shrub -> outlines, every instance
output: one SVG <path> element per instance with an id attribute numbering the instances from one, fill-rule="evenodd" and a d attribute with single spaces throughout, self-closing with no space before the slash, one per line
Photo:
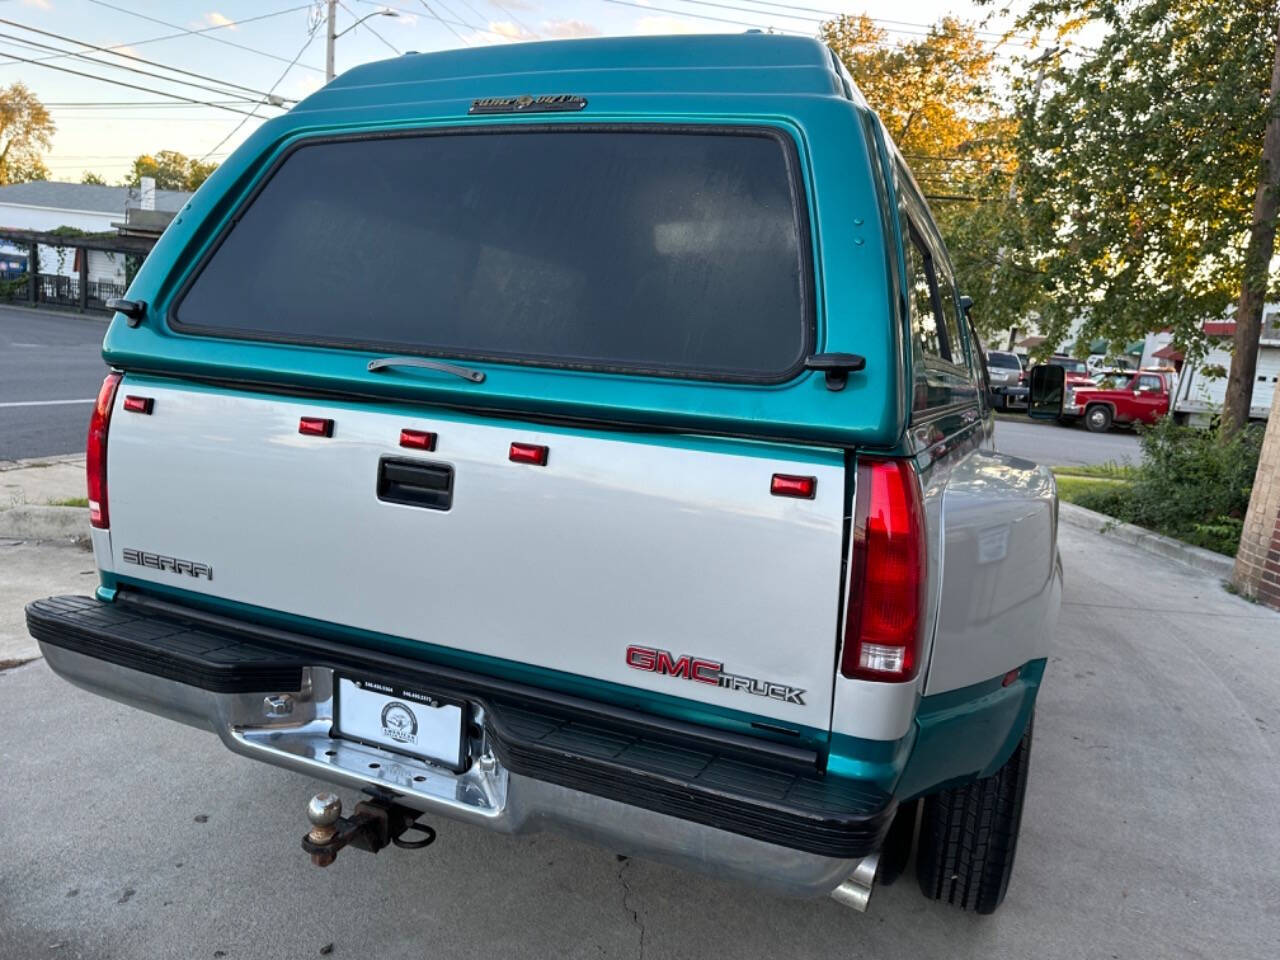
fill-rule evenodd
<path id="1" fill-rule="evenodd" d="M 1139 431 L 1144 458 L 1129 487 L 1125 515 L 1108 510 L 1114 516 L 1182 540 L 1231 556 L 1236 552 L 1261 449 L 1262 430 L 1254 425 L 1226 437 L 1217 432 L 1176 425 L 1168 416 L 1151 427 Z"/>

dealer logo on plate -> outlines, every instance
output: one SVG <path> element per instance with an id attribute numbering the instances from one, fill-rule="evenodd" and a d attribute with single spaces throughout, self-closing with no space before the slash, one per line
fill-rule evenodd
<path id="1" fill-rule="evenodd" d="M 397 742 L 408 744 L 417 744 L 418 726 L 416 716 L 408 706 L 398 701 L 391 701 L 383 709 L 381 713 L 381 722 L 384 735 Z"/>

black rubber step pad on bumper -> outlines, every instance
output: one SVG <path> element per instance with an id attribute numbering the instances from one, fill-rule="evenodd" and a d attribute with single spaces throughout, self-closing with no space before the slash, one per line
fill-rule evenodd
<path id="1" fill-rule="evenodd" d="M 137 602 L 104 603 L 90 597 L 64 596 L 37 601 L 27 606 L 27 626 L 36 640 L 148 674 L 219 693 L 279 692 L 299 689 L 303 666 L 330 667 L 420 685 L 484 704 L 488 734 L 501 763 L 512 772 L 804 852 L 844 859 L 860 858 L 878 849 L 894 813 L 895 800 L 873 786 L 820 775 L 814 766 L 782 761 L 762 742 L 758 756 L 738 742 L 716 745 L 717 732 L 699 727 L 697 738 L 666 731 L 593 714 L 587 705 L 533 688 L 307 636 L 245 624 L 243 635 L 230 620 L 193 610 L 187 615 L 152 610 Z"/>

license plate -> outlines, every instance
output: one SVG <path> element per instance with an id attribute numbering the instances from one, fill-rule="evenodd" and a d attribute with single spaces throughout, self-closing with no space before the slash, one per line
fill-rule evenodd
<path id="1" fill-rule="evenodd" d="M 463 770 L 465 755 L 466 704 L 427 692 L 375 680 L 338 677 L 334 708 L 334 727 L 337 735 L 446 766 L 456 771 Z"/>

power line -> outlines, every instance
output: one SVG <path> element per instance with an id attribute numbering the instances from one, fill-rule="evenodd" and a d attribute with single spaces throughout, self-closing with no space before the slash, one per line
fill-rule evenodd
<path id="1" fill-rule="evenodd" d="M 221 80 L 181 68 L 171 66 L 107 47 L 103 47 L 70 37 L 5 19 L 0 17 L 0 23 L 41 35 L 80 45 L 87 48 L 142 63 L 169 71 L 216 83 L 248 92 L 260 97 L 264 96 L 261 91 L 234 82 Z"/>
<path id="2" fill-rule="evenodd" d="M 370 32 L 382 43 L 390 49 L 398 56 L 401 55 L 401 51 L 389 42 L 366 21 L 357 20 L 355 26 L 364 28 Z M 338 1 L 343 10 L 353 17 L 357 16 L 354 12 L 350 10 L 342 0 Z"/>
<path id="3" fill-rule="evenodd" d="M 469 29 L 479 31 L 485 28 L 478 27 L 466 20 L 454 10 L 443 0 L 436 0 L 436 3 L 450 16 L 455 18 L 455 21 L 459 21 L 467 25 Z"/>
<path id="4" fill-rule="evenodd" d="M 692 17 L 698 19 L 756 29 L 770 29 L 780 33 L 795 35 L 807 35 L 797 31 L 774 27 L 769 24 L 753 23 L 693 12 L 649 5 L 627 0 L 599 0 L 601 2 L 630 7 L 653 12 L 667 13 L 678 16 Z"/>
<path id="5" fill-rule="evenodd" d="M 116 64 L 74 51 L 62 51 L 61 48 L 0 31 L 0 38 L 32 48 L 64 52 L 69 56 L 110 69 L 123 71 L 167 82 L 191 87 L 226 96 L 235 96 L 235 91 L 165 76 L 161 74 L 132 67 L 122 64 Z"/>
<path id="6" fill-rule="evenodd" d="M 316 33 L 321 21 L 317 21 L 309 32 L 306 40 L 293 59 L 280 75 L 270 89 L 267 96 L 270 96 L 283 80 L 315 39 Z M 255 115 L 259 105 L 255 105 L 252 111 L 225 136 L 209 151 L 202 157 L 201 161 L 207 160 L 211 156 L 239 131 L 249 119 Z"/>
<path id="7" fill-rule="evenodd" d="M 496 37 L 505 42 L 511 42 L 515 39 L 509 35 L 457 19 L 450 19 L 440 16 L 423 0 L 419 0 L 421 5 L 433 19 L 450 30 L 457 39 L 465 44 L 470 45 L 469 41 L 463 36 L 451 29 L 450 24 Z M 377 0 L 356 0 L 356 2 L 377 7 L 391 9 L 415 16 L 419 15 L 416 10 Z"/>
<path id="8" fill-rule="evenodd" d="M 9 51 L 3 54 L 17 61 L 37 65 L 45 68 L 140 91 L 164 96 L 190 104 L 211 107 L 249 116 L 254 114 L 214 101 L 203 101 L 111 78 L 104 77 L 26 57 L 21 57 Z"/>
<path id="9" fill-rule="evenodd" d="M 304 4 L 252 17 L 204 28 L 185 29 L 174 23 L 163 20 L 101 0 L 89 0 L 95 4 L 181 31 L 175 34 L 155 38 L 128 45 L 133 46 L 186 36 L 196 36 L 282 62 L 290 62 L 284 57 L 218 37 L 207 35 L 212 31 L 274 17 L 298 11 L 311 9 L 311 3 Z M 322 69 L 303 64 L 302 68 L 324 73 Z"/>
<path id="10" fill-rule="evenodd" d="M 419 0 L 422 6 L 429 14 L 443 25 L 461 42 L 465 45 L 470 45 L 457 30 L 437 14 L 426 2 L 426 0 Z"/>
<path id="11" fill-rule="evenodd" d="M 507 7 L 498 0 L 489 0 L 491 2 L 509 16 L 516 26 L 523 30 L 531 36 L 536 38 L 541 37 L 539 33 L 531 28 L 516 16 L 513 10 Z M 482 22 L 486 21 L 486 17 L 482 14 L 467 0 L 461 0 L 464 6 L 471 10 Z"/>

